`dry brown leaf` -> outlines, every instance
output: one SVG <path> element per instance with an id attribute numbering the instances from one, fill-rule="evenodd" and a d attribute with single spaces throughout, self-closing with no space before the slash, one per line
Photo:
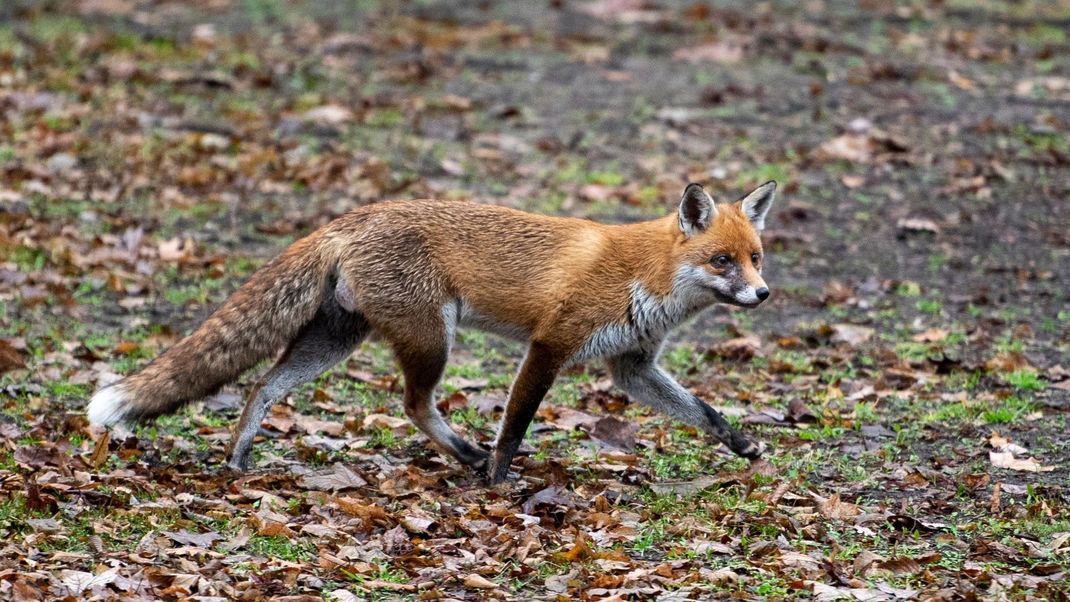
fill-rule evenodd
<path id="1" fill-rule="evenodd" d="M 1027 458 L 1016 458 L 1012 452 L 989 451 L 989 456 L 991 464 L 997 467 L 1026 472 L 1050 472 L 1055 470 L 1055 466 L 1047 466 L 1043 465 L 1037 460 L 1031 457 Z"/>
<path id="2" fill-rule="evenodd" d="M 856 346 L 864 343 L 870 340 L 875 332 L 873 328 L 850 324 L 836 324 L 831 326 L 832 332 L 831 341 L 835 343 L 844 343 L 852 346 Z"/>
<path id="3" fill-rule="evenodd" d="M 404 527 L 409 533 L 424 534 L 429 533 L 433 530 L 437 524 L 435 520 L 426 517 L 414 516 L 403 516 L 399 521 L 400 525 Z"/>
<path id="4" fill-rule="evenodd" d="M 327 125 L 337 125 L 354 120 L 354 113 L 347 108 L 337 105 L 324 105 L 307 110 L 302 114 L 301 119 L 307 122 L 317 123 Z"/>
<path id="5" fill-rule="evenodd" d="M 4 339 L 0 339 L 0 375 L 13 370 L 21 369 L 26 367 L 25 359 L 22 352 L 17 349 Z"/>
<path id="6" fill-rule="evenodd" d="M 191 533 L 184 529 L 177 532 L 162 531 L 162 533 L 177 543 L 184 545 L 195 546 L 201 548 L 210 549 L 213 545 L 215 541 L 222 539 L 222 537 L 218 532 L 212 531 L 201 533 Z"/>
<path id="7" fill-rule="evenodd" d="M 621 420 L 612 416 L 607 416 L 599 419 L 589 433 L 592 438 L 606 445 L 611 448 L 630 453 L 636 449 L 635 436 L 639 426 L 635 422 Z"/>
<path id="8" fill-rule="evenodd" d="M 841 501 L 838 491 L 825 500 L 819 503 L 819 510 L 826 518 L 844 520 L 853 518 L 861 514 L 861 510 L 857 505 L 847 502 Z"/>
<path id="9" fill-rule="evenodd" d="M 115 581 L 118 575 L 118 568 L 112 568 L 97 574 L 72 570 L 64 570 L 60 572 L 60 578 L 62 583 L 72 595 L 79 595 L 94 588 L 106 585 Z"/>
<path id="10" fill-rule="evenodd" d="M 868 550 L 863 550 L 856 557 L 853 563 L 852 573 L 856 576 L 864 576 L 871 567 L 876 563 L 882 562 L 886 560 L 883 556 L 879 555 Z"/>
<path id="11" fill-rule="evenodd" d="M 478 574 L 473 573 L 466 576 L 463 582 L 466 587 L 481 589 L 498 589 L 499 586 L 493 582 Z"/>
<path id="12" fill-rule="evenodd" d="M 92 454 L 89 460 L 89 465 L 94 468 L 100 468 L 107 460 L 109 456 L 110 431 L 105 430 L 96 443 Z"/>
<path id="13" fill-rule="evenodd" d="M 311 474 L 305 475 L 300 478 L 299 483 L 302 487 L 309 489 L 334 492 L 363 487 L 368 484 L 366 480 L 343 463 L 335 463 L 331 468 Z"/>
<path id="14" fill-rule="evenodd" d="M 761 339 L 755 335 L 746 335 L 746 336 L 729 339 L 716 344 L 709 351 L 724 358 L 742 361 L 749 360 L 759 353 L 761 346 Z"/>
<path id="15" fill-rule="evenodd" d="M 922 567 L 919 562 L 913 559 L 905 557 L 899 557 L 881 561 L 875 564 L 876 569 L 890 572 L 895 575 L 911 575 L 920 572 Z"/>
<path id="16" fill-rule="evenodd" d="M 864 176 L 860 175 L 854 175 L 846 174 L 841 177 L 841 182 L 846 187 L 850 189 L 856 189 L 862 187 L 865 183 L 866 180 Z"/>
<path id="17" fill-rule="evenodd" d="M 564 559 L 570 562 L 580 562 L 588 559 L 591 555 L 591 550 L 587 542 L 587 538 L 583 530 L 577 528 L 576 536 L 570 549 L 563 555 Z"/>
<path id="18" fill-rule="evenodd" d="M 912 340 L 916 342 L 925 342 L 930 343 L 943 341 L 949 335 L 948 331 L 937 328 L 931 328 L 913 336 Z"/>
<path id="19" fill-rule="evenodd" d="M 381 524 L 392 524 L 396 521 L 381 507 L 374 504 L 365 504 L 353 498 L 343 497 L 339 497 L 334 500 L 340 509 L 344 512 L 351 515 L 356 516 L 367 522 L 373 522 Z"/>
<path id="20" fill-rule="evenodd" d="M 166 262 L 185 262 L 191 259 L 195 251 L 195 244 L 192 238 L 187 237 L 186 239 L 174 238 L 159 242 L 157 246 L 160 260 Z"/>
<path id="21" fill-rule="evenodd" d="M 370 414 L 364 418 L 363 425 L 363 429 L 380 428 L 388 429 L 397 434 L 404 434 L 408 429 L 410 423 L 407 419 L 381 414 Z"/>

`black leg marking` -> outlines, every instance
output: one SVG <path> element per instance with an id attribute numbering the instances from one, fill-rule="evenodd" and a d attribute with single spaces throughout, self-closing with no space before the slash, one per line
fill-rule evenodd
<path id="1" fill-rule="evenodd" d="M 508 477 L 510 464 L 539 406 L 568 355 L 543 344 L 532 342 L 520 371 L 514 383 L 500 428 L 493 456 L 490 461 L 487 477 L 489 484 L 496 484 L 504 481 Z"/>
<path id="2" fill-rule="evenodd" d="M 751 459 L 760 457 L 765 447 L 752 441 L 730 425 L 720 413 L 684 388 L 656 364 L 656 353 L 634 353 L 619 356 L 609 361 L 615 383 L 636 400 L 676 419 L 698 427 L 722 442 L 737 455 Z"/>

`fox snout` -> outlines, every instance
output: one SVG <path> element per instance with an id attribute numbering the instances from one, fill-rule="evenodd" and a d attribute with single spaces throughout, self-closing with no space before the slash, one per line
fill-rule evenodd
<path id="1" fill-rule="evenodd" d="M 758 286 L 747 286 L 734 295 L 736 302 L 740 305 L 748 307 L 756 307 L 766 300 L 771 294 L 768 287 L 763 284 Z"/>

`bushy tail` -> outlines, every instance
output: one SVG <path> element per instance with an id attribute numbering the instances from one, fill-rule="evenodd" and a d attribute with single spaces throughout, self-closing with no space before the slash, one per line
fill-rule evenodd
<path id="1" fill-rule="evenodd" d="M 88 405 L 87 414 L 91 423 L 106 425 L 149 419 L 175 411 L 183 405 L 212 393 L 260 361 L 272 356 L 297 335 L 300 329 L 314 317 L 326 294 L 327 282 L 336 268 L 330 242 L 320 231 L 292 244 L 285 252 L 259 270 L 191 334 L 167 350 L 138 373 L 97 391 Z"/>

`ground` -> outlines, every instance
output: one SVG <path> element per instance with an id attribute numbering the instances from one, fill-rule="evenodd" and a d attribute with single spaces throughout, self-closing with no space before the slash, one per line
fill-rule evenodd
<path id="1" fill-rule="evenodd" d="M 1061 1 L 687 2 L 621 0 L 512 2 L 17 0 L 0 6 L 0 533 L 0 595 L 15 599 L 454 599 L 1066 599 L 1070 556 L 1070 212 L 1070 2 Z M 662 361 L 682 382 L 772 449 L 752 466 L 691 429 L 635 405 L 612 388 L 602 364 L 581 365 L 558 380 L 529 433 L 518 482 L 491 489 L 437 452 L 402 418 L 398 377 L 387 348 L 375 342 L 274 409 L 256 446 L 256 470 L 237 476 L 222 469 L 227 432 L 256 374 L 173 417 L 109 434 L 86 423 L 83 406 L 94 388 L 134 371 L 198 323 L 250 273 L 292 241 L 352 207 L 386 198 L 457 198 L 620 223 L 665 214 L 691 180 L 727 201 L 770 178 L 782 185 L 764 237 L 772 299 L 755 311 L 714 308 L 677 332 Z M 462 333 L 440 397 L 453 425 L 471 439 L 488 443 L 523 347 L 478 333 Z"/>

